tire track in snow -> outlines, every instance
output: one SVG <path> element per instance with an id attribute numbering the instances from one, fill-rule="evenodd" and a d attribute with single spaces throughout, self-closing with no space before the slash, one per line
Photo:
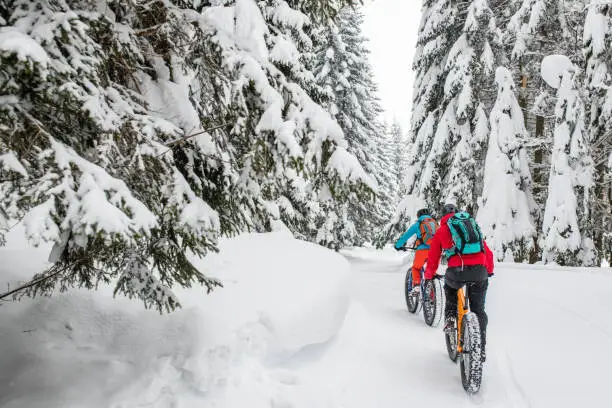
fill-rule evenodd
<path id="1" fill-rule="evenodd" d="M 532 406 L 528 397 L 518 380 L 514 372 L 507 350 L 503 349 L 503 351 L 495 353 L 497 364 L 503 379 L 503 383 L 507 394 L 511 404 L 510 406 L 514 408 L 521 408 L 525 407 L 529 408 Z"/>

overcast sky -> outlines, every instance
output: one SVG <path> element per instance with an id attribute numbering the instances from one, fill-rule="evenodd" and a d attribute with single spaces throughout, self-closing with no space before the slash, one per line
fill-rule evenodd
<path id="1" fill-rule="evenodd" d="M 387 112 L 387 119 L 397 118 L 407 131 L 409 125 L 413 82 L 413 76 L 411 68 L 420 16 L 421 1 L 415 0 L 366 0 L 364 10 L 365 14 L 364 33 L 370 39 L 371 61 L 379 88 L 379 95 L 382 100 L 383 106 Z"/>

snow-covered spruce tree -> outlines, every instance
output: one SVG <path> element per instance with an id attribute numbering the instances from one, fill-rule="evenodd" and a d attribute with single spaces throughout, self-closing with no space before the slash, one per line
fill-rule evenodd
<path id="1" fill-rule="evenodd" d="M 458 10 L 463 22 L 459 37 L 455 40 L 448 52 L 444 68 L 444 94 L 436 122 L 434 137 L 419 179 L 417 190 L 430 206 L 437 207 L 439 203 L 451 201 L 475 213 L 478 194 L 482 187 L 479 182 L 479 169 L 481 165 L 483 148 L 486 142 L 487 135 L 486 116 L 483 111 L 482 101 L 486 99 L 485 85 L 492 73 L 496 58 L 493 51 L 498 35 L 493 16 L 486 0 L 473 0 L 465 10 Z"/>
<path id="2" fill-rule="evenodd" d="M 25 0 L 10 2 L 2 18 L 3 29 L 0 33 L 0 81 L 4 96 L 0 105 L 1 122 L 0 147 L 2 156 L 13 158 L 9 173 L 3 172 L 3 206 L 13 218 L 22 218 L 28 236 L 35 244 L 47 241 L 55 242 L 50 258 L 54 266 L 34 279 L 38 284 L 30 286 L 26 293 L 33 295 L 74 286 L 94 288 L 100 283 L 118 278 L 116 292 L 141 298 L 148 307 L 171 310 L 179 304 L 169 288 L 175 283 L 186 286 L 196 283 L 206 284 L 209 290 L 219 283 L 206 277 L 191 264 L 187 256 L 189 252 L 202 256 L 213 248 L 220 228 L 219 215 L 192 190 L 180 167 L 166 151 L 168 142 L 190 133 L 204 130 L 197 116 L 186 111 L 172 122 L 166 118 L 180 112 L 165 110 L 166 115 L 151 114 L 149 102 L 157 108 L 165 103 L 156 96 L 165 87 L 170 98 L 189 91 L 189 71 L 174 42 L 196 37 L 199 33 L 175 10 L 158 8 L 134 2 L 129 5 L 109 1 L 100 13 L 87 2 L 55 3 Z M 206 153 L 214 155 L 217 146 L 209 134 L 210 144 Z M 211 183 L 204 173 L 199 181 Z M 155 34 L 147 29 L 156 26 Z M 188 99 L 174 101 L 184 104 Z"/>
<path id="3" fill-rule="evenodd" d="M 428 158 L 433 146 L 434 137 L 446 100 L 444 89 L 444 83 L 447 73 L 446 62 L 451 47 L 460 35 L 459 29 L 465 20 L 461 18 L 456 3 L 450 0 L 423 0 L 416 48 L 413 63 L 413 69 L 416 73 L 413 95 L 413 104 L 406 156 L 403 179 L 399 187 L 399 197 L 395 213 L 386 226 L 377 245 L 382 247 L 387 239 L 391 241 L 404 231 L 414 218 L 415 211 L 420 207 L 427 205 L 434 209 L 439 207 L 441 185 L 440 174 L 435 172 L 430 179 L 430 185 L 428 191 L 423 191 L 421 181 Z"/>
<path id="4" fill-rule="evenodd" d="M 364 200 L 350 200 L 347 209 L 349 222 L 345 225 L 341 218 L 331 232 L 345 237 L 344 245 L 358 245 L 372 241 L 373 236 L 390 215 L 391 184 L 388 180 L 388 158 L 385 149 L 387 141 L 379 116 L 382 110 L 376 95 L 377 88 L 372 79 L 372 70 L 368 59 L 369 53 L 361 29 L 363 17 L 360 10 L 347 8 L 340 12 L 336 23 L 325 28 L 322 33 L 325 37 L 317 53 L 316 79 L 328 98 L 326 105 L 328 110 L 338 122 L 344 133 L 348 143 L 348 151 L 356 157 L 362 166 L 377 182 L 379 186 L 376 203 Z M 341 230 L 346 229 L 354 229 L 353 235 Z M 328 218 L 326 225 L 330 222 Z"/>
<path id="5" fill-rule="evenodd" d="M 482 102 L 491 98 L 485 93 L 496 59 L 494 50 L 499 35 L 495 26 L 495 21 L 486 1 L 476 1 L 459 3 L 449 0 L 424 0 L 413 68 L 416 72 L 409 144 L 404 182 L 400 189 L 401 201 L 387 229 L 399 231 L 410 221 L 410 213 L 417 202 L 437 210 L 443 201 L 452 200 L 470 210 L 475 210 L 477 194 L 482 187 L 478 181 L 482 179 L 479 170 L 484 159 L 483 150 L 488 134 L 487 118 Z"/>
<path id="6" fill-rule="evenodd" d="M 489 121 L 491 128 L 485 165 L 482 199 L 477 218 L 489 245 L 499 261 L 521 262 L 527 260 L 533 247 L 536 233 L 531 213 L 532 199 L 530 193 L 530 175 L 524 145 L 527 135 L 522 112 L 515 95 L 515 86 L 511 72 L 507 68 L 499 67 L 496 72 L 496 80 L 498 87 L 498 96 L 491 112 Z"/>
<path id="7" fill-rule="evenodd" d="M 388 222 L 389 217 L 394 211 L 399 199 L 399 190 L 402 180 L 406 157 L 406 142 L 404 138 L 403 131 L 399 123 L 395 123 L 390 127 L 386 122 L 381 121 L 379 125 L 379 134 L 377 135 L 376 152 L 379 188 L 376 204 L 379 208 L 377 210 L 380 218 L 376 221 L 377 235 L 380 231 L 380 228 Z M 399 133 L 399 139 L 395 135 Z"/>
<path id="8" fill-rule="evenodd" d="M 441 114 L 440 109 L 444 100 L 445 63 L 451 47 L 459 36 L 457 28 L 461 26 L 457 8 L 454 2 L 441 0 L 423 0 L 422 13 L 413 65 L 416 74 L 414 87 L 410 134 L 409 138 L 411 143 L 409 148 L 405 184 L 402 188 L 402 197 L 411 196 L 425 197 L 420 188 L 420 182 L 428 155 L 431 150 L 435 132 L 439 118 Z M 437 204 L 438 197 L 433 197 L 429 202 L 433 205 Z M 439 181 L 435 180 L 436 190 L 440 191 Z M 407 220 L 401 220 L 402 224 Z"/>
<path id="9" fill-rule="evenodd" d="M 364 2 L 361 0 L 288 0 L 287 4 L 293 8 L 301 11 L 306 15 L 311 17 L 314 21 L 326 23 L 337 18 L 340 11 L 349 7 L 355 8 Z"/>
<path id="10" fill-rule="evenodd" d="M 192 2 L 109 1 L 97 5 L 85 0 L 72 3 L 17 0 L 3 3 L 0 38 L 0 78 L 4 96 L 0 104 L 0 145 L 3 218 L 22 218 L 28 235 L 34 242 L 56 242 L 51 255 L 53 266 L 35 280 L 27 293 L 32 295 L 75 286 L 93 287 L 118 277 L 116 292 L 139 297 L 149 306 L 168 311 L 179 305 L 170 289 L 175 283 L 186 287 L 196 282 L 212 287 L 220 283 L 206 277 L 189 262 L 188 254 L 202 256 L 215 248 L 216 236 L 250 228 L 265 229 L 276 219 L 297 220 L 292 230 L 315 234 L 318 192 L 327 189 L 343 200 L 361 189 L 370 191 L 369 180 L 354 157 L 349 154 L 340 128 L 309 96 L 303 85 L 315 78 L 299 65 L 300 51 L 290 39 L 300 35 L 306 48 L 311 40 L 299 27 L 307 25 L 308 17 L 280 1 L 260 7 L 251 0 L 240 0 L 227 6 L 204 6 L 195 11 Z"/>
<path id="11" fill-rule="evenodd" d="M 578 16 L 579 12 L 584 9 L 585 0 L 572 0 L 561 2 L 557 0 L 513 0 L 516 10 L 510 19 L 507 27 L 509 36 L 507 37 L 508 43 L 511 47 L 512 59 L 520 63 L 524 73 L 529 75 L 528 80 L 532 79 L 531 74 L 537 75 L 539 67 L 531 67 L 534 58 L 540 62 L 549 48 L 564 49 L 570 52 L 570 59 L 579 58 L 581 44 L 580 39 Z"/>
<path id="12" fill-rule="evenodd" d="M 542 230 L 543 216 L 547 195 L 548 180 L 550 165 L 552 133 L 555 125 L 554 116 L 554 95 L 543 82 L 539 73 L 541 61 L 546 55 L 557 54 L 568 55 L 576 65 L 582 65 L 581 50 L 581 19 L 583 15 L 584 0 L 570 0 L 561 2 L 557 0 L 513 0 L 498 11 L 505 14 L 509 9 L 513 13 L 507 23 L 507 29 L 502 28 L 504 33 L 504 43 L 512 62 L 509 66 L 519 84 L 519 103 L 525 113 L 526 128 L 530 136 L 527 148 L 530 156 L 534 199 L 536 203 L 535 220 L 538 232 Z M 536 253 L 541 253 L 540 248 L 535 248 Z"/>
<path id="13" fill-rule="evenodd" d="M 377 247 L 381 248 L 387 243 L 396 239 L 406 230 L 409 223 L 415 220 L 415 215 L 416 211 L 407 211 L 413 208 L 414 202 L 411 195 L 405 194 L 405 183 L 404 176 L 407 157 L 408 143 L 404 135 L 404 131 L 396 119 L 392 125 L 385 125 L 388 141 L 390 148 L 386 149 L 391 160 L 387 168 L 389 187 L 393 187 L 392 191 L 391 200 L 394 210 L 393 215 L 385 220 L 386 222 L 382 227 L 378 229 L 374 242 Z"/>
<path id="14" fill-rule="evenodd" d="M 408 143 L 407 139 L 404 134 L 404 130 L 396 119 L 388 131 L 388 136 L 391 147 L 391 155 L 392 159 L 391 164 L 391 181 L 395 187 L 395 195 L 394 204 L 397 204 L 399 200 L 399 187 L 404 183 L 406 160 L 407 159 Z"/>
<path id="15" fill-rule="evenodd" d="M 595 175 L 595 185 L 591 207 L 593 223 L 593 237 L 598 253 L 599 261 L 606 259 L 612 264 L 612 169 L 610 165 L 612 157 L 612 6 L 596 1 L 592 1 L 588 8 L 587 16 L 584 25 L 584 54 L 586 61 L 586 83 L 589 95 L 587 112 L 588 126 L 588 131 L 591 142 L 593 158 L 596 166 Z"/>
<path id="16" fill-rule="evenodd" d="M 594 264 L 596 260 L 591 236 L 590 209 L 589 203 L 593 185 L 593 164 L 590 154 L 584 120 L 584 107 L 579 91 L 579 84 L 577 80 L 577 70 L 566 56 L 551 56 L 543 60 L 542 72 L 549 85 L 558 87 L 555 111 L 556 119 L 547 202 L 544 215 L 543 234 L 543 261 L 573 266 Z M 560 81 L 555 71 L 562 75 Z"/>

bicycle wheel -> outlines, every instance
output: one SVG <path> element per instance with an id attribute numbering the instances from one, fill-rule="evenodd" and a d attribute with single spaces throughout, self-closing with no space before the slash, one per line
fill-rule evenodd
<path id="1" fill-rule="evenodd" d="M 442 289 L 442 285 L 439 279 L 434 279 L 424 288 L 423 301 L 423 311 L 425 323 L 432 327 L 437 327 L 441 320 L 442 312 L 444 308 L 444 297 Z"/>
<path id="2" fill-rule="evenodd" d="M 461 342 L 463 350 L 461 354 L 460 365 L 463 388 L 470 394 L 474 394 L 478 392 L 480 388 L 482 377 L 481 342 L 481 336 L 479 322 L 477 316 L 473 312 L 469 312 L 464 316 L 462 324 L 462 337 Z"/>
<path id="3" fill-rule="evenodd" d="M 408 310 L 410 313 L 414 314 L 418 311 L 420 303 L 417 295 L 412 293 L 412 271 L 413 270 L 409 269 L 406 274 L 405 283 L 405 298 Z"/>
<path id="4" fill-rule="evenodd" d="M 456 328 L 449 333 L 445 333 L 445 337 L 447 350 L 449 357 L 451 361 L 456 362 L 458 357 L 457 344 L 457 330 Z"/>

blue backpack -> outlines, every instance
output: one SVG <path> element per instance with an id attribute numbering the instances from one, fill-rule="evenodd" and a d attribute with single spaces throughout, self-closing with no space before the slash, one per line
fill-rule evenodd
<path id="1" fill-rule="evenodd" d="M 452 238 L 454 246 L 452 248 L 444 250 L 444 255 L 447 259 L 454 255 L 459 255 L 474 254 L 484 252 L 483 236 L 479 226 L 471 215 L 465 212 L 459 212 L 450 217 L 447 222 Z"/>

